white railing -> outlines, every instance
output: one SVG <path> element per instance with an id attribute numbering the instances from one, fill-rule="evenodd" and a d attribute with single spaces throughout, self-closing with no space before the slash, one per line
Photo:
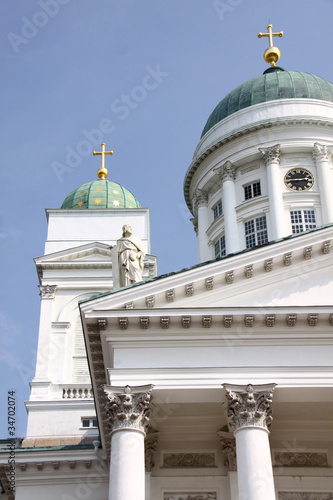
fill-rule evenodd
<path id="1" fill-rule="evenodd" d="M 62 398 L 65 399 L 93 399 L 93 394 L 92 387 L 90 386 L 63 386 L 62 389 L 63 393 L 62 394 Z"/>

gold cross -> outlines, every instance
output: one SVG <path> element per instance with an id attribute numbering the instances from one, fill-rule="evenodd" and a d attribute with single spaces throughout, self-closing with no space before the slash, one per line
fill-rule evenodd
<path id="1" fill-rule="evenodd" d="M 102 151 L 100 152 L 93 151 L 93 155 L 101 155 L 101 166 L 97 173 L 98 176 L 102 181 L 103 179 L 104 181 L 108 174 L 108 170 L 105 167 L 105 155 L 113 155 L 113 151 L 105 151 L 105 143 L 102 143 L 101 145 Z"/>
<path id="2" fill-rule="evenodd" d="M 273 33 L 272 30 L 272 26 L 270 23 L 267 27 L 268 33 L 261 33 L 263 32 L 258 33 L 258 38 L 267 37 L 269 38 L 269 47 L 264 53 L 264 58 L 266 62 L 270 63 L 273 68 L 280 57 L 280 52 L 278 48 L 273 46 L 273 37 L 275 36 L 282 37 L 283 35 L 283 31 L 281 31 L 277 33 Z"/>

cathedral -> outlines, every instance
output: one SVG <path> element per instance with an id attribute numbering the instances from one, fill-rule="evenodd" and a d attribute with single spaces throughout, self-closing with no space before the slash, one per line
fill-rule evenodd
<path id="1" fill-rule="evenodd" d="M 194 500 L 333 500 L 333 315 L 332 296 L 333 274 L 332 254 L 333 226 L 333 84 L 316 75 L 278 67 L 280 51 L 273 43 L 283 32 L 274 33 L 271 25 L 257 36 L 269 41 L 264 57 L 269 66 L 263 73 L 239 85 L 219 102 L 207 120 L 184 179 L 184 196 L 197 237 L 198 264 L 160 277 L 157 273 L 157 259 L 151 252 L 149 208 L 143 208 L 131 191 L 108 179 L 106 144 L 94 153 L 102 162 L 95 181 L 84 183 L 67 196 L 60 208 L 47 210 L 47 237 L 43 256 L 35 258 L 41 301 L 37 362 L 27 407 L 28 423 L 26 438 L 20 443 L 12 443 L 15 450 L 15 489 L 12 485 L 13 470 L 8 466 L 9 448 L 2 445 L 0 460 L 1 498 L 11 500 Z"/>

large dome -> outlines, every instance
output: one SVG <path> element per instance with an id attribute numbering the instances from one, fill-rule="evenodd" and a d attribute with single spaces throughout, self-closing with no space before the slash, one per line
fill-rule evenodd
<path id="1" fill-rule="evenodd" d="M 65 199 L 61 207 L 63 209 L 101 209 L 112 208 L 116 209 L 127 208 L 141 208 L 141 205 L 131 192 L 119 184 L 114 182 L 103 179 L 99 179 L 82 185 L 70 193 Z"/>
<path id="2" fill-rule="evenodd" d="M 201 138 L 216 124 L 228 116 L 240 110 L 253 105 L 274 100 L 298 98 L 307 98 L 333 102 L 333 84 L 323 78 L 307 73 L 295 71 L 285 71 L 281 68 L 269 68 L 264 74 L 251 79 L 240 85 L 229 93 L 216 107 L 209 117 L 203 130 Z"/>

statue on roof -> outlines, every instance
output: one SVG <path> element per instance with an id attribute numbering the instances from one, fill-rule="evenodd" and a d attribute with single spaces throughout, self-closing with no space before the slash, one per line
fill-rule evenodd
<path id="1" fill-rule="evenodd" d="M 145 251 L 141 239 L 132 235 L 132 226 L 129 224 L 125 224 L 122 229 L 122 237 L 117 242 L 117 250 L 119 270 L 119 285 L 122 287 L 130 285 L 134 283 L 142 281 L 142 275 L 144 264 Z"/>

